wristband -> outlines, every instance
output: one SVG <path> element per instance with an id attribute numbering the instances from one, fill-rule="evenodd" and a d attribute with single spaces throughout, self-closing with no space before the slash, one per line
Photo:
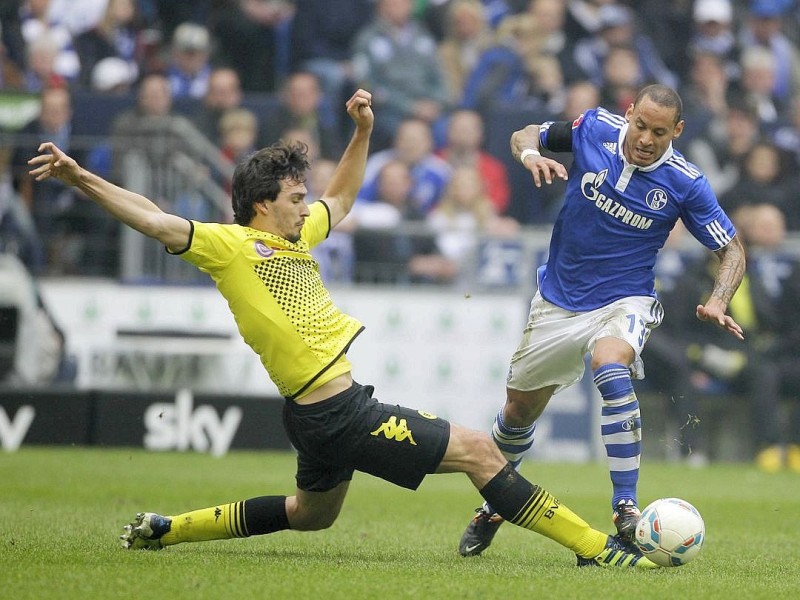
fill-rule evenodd
<path id="1" fill-rule="evenodd" d="M 533 155 L 538 156 L 542 156 L 538 149 L 529 148 L 522 151 L 520 155 L 520 162 L 524 165 L 526 157 Z"/>

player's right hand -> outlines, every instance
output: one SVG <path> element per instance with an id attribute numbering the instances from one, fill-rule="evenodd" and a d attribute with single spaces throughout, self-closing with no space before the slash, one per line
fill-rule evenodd
<path id="1" fill-rule="evenodd" d="M 27 163 L 32 167 L 29 173 L 37 181 L 42 181 L 50 177 L 54 177 L 59 179 L 70 185 L 77 185 L 80 178 L 80 168 L 75 160 L 67 155 L 52 142 L 43 142 L 38 149 L 39 154 L 30 159 Z"/>
<path id="2" fill-rule="evenodd" d="M 546 184 L 551 184 L 556 176 L 564 181 L 568 179 L 568 172 L 564 165 L 553 159 L 538 155 L 531 155 L 526 157 L 524 165 L 532 174 L 536 187 L 541 187 L 543 179 Z"/>

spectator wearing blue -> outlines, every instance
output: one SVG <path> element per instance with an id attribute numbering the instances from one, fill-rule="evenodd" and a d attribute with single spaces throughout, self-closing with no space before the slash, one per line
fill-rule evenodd
<path id="1" fill-rule="evenodd" d="M 429 213 L 438 203 L 450 179 L 452 168 L 446 161 L 433 153 L 434 149 L 433 138 L 430 126 L 422 119 L 407 119 L 398 128 L 392 148 L 377 152 L 370 156 L 367 162 L 364 180 L 358 195 L 359 202 L 376 202 L 379 198 L 379 180 L 381 171 L 387 163 L 397 160 L 405 164 L 411 174 L 412 186 L 410 197 L 411 208 L 423 215 Z"/>
<path id="2" fill-rule="evenodd" d="M 460 102 L 466 79 L 474 68 L 480 55 L 493 43 L 493 33 L 488 24 L 483 4 L 478 0 L 455 0 L 447 3 L 446 19 L 444 23 L 442 39 L 438 44 L 440 58 L 452 104 Z"/>
<path id="3" fill-rule="evenodd" d="M 173 100 L 186 97 L 200 99 L 206 94 L 211 68 L 210 62 L 211 48 L 211 40 L 209 32 L 205 26 L 192 23 L 183 23 L 177 27 L 173 35 L 171 49 L 171 57 L 166 69 L 172 92 Z"/>
<path id="4" fill-rule="evenodd" d="M 440 42 L 446 37 L 450 15 L 455 4 L 460 4 L 459 0 L 418 0 L 416 4 L 416 15 L 422 19 L 435 38 Z M 529 0 L 474 0 L 477 4 L 481 5 L 481 11 L 485 18 L 487 26 L 494 30 L 508 15 L 517 14 L 525 10 Z"/>
<path id="5" fill-rule="evenodd" d="M 486 121 L 496 107 L 512 105 L 517 97 L 519 89 L 527 86 L 526 58 L 538 52 L 539 46 L 537 25 L 531 15 L 512 15 L 503 20 L 495 32 L 495 42 L 480 55 L 475 67 L 469 75 L 464 86 L 461 107 L 478 111 Z"/>

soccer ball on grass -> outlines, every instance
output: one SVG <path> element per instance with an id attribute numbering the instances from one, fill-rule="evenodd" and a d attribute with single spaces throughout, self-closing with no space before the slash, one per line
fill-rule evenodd
<path id="1" fill-rule="evenodd" d="M 635 542 L 645 556 L 656 564 L 666 567 L 681 566 L 693 560 L 699 553 L 705 538 L 704 521 L 696 508 L 684 500 L 676 498 L 662 498 L 651 503 L 643 511 L 635 532 Z"/>

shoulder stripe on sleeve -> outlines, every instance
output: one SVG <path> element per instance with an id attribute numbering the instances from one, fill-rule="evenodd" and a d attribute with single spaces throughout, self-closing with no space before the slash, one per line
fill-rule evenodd
<path id="1" fill-rule="evenodd" d="M 598 108 L 596 112 L 597 120 L 601 121 L 610 125 L 616 128 L 620 128 L 624 126 L 626 122 L 624 118 L 618 115 L 616 115 L 602 108 Z"/>
<path id="2" fill-rule="evenodd" d="M 709 233 L 717 242 L 720 248 L 724 247 L 730 242 L 732 238 L 716 219 L 707 225 L 706 228 Z"/>
<path id="3" fill-rule="evenodd" d="M 324 200 L 320 199 L 319 201 L 324 207 L 326 211 L 327 215 L 327 224 L 328 222 L 327 232 L 325 236 L 326 240 L 329 235 L 332 228 L 331 227 L 331 218 L 330 209 L 326 202 Z"/>
<path id="4" fill-rule="evenodd" d="M 699 178 L 702 174 L 697 168 L 692 165 L 684 158 L 679 156 L 674 155 L 666 161 L 666 163 L 693 179 Z"/>

